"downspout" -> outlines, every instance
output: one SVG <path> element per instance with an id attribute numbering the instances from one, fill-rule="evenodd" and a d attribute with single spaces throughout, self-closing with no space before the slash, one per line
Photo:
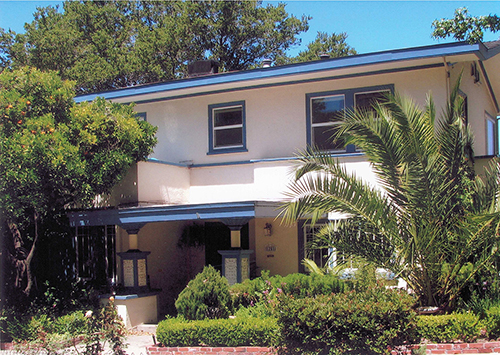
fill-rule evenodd
<path id="1" fill-rule="evenodd" d="M 445 69 L 446 81 L 446 97 L 449 98 L 450 94 L 450 69 L 447 61 L 445 56 L 443 56 L 443 61 Z"/>

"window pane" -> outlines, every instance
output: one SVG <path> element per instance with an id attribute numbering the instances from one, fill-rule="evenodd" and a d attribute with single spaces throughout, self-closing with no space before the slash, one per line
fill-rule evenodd
<path id="1" fill-rule="evenodd" d="M 495 125 L 494 121 L 490 119 L 486 119 L 486 128 L 487 126 L 486 133 L 487 137 L 486 138 L 487 146 L 487 150 L 486 154 L 489 155 L 494 155 L 495 153 Z"/>
<path id="2" fill-rule="evenodd" d="M 339 120 L 344 109 L 344 96 L 331 96 L 333 97 L 318 98 L 312 99 L 311 103 L 312 109 L 312 123 L 322 123 L 335 121 L 339 121 Z"/>
<path id="3" fill-rule="evenodd" d="M 234 107 L 232 108 L 220 109 L 214 110 L 214 127 L 220 127 L 225 126 L 242 124 L 242 107 Z"/>
<path id="4" fill-rule="evenodd" d="M 386 96 L 388 92 L 386 91 L 378 91 L 380 92 L 360 93 L 355 95 L 355 104 L 357 109 L 364 111 L 370 111 L 375 112 L 373 107 L 376 102 L 383 102 L 387 101 Z"/>
<path id="5" fill-rule="evenodd" d="M 243 130 L 242 128 L 232 128 L 230 129 L 223 129 L 215 130 L 214 133 L 215 147 L 239 146 L 243 145 L 243 140 L 242 136 Z"/>
<path id="6" fill-rule="evenodd" d="M 321 150 L 339 150 L 344 148 L 343 144 L 340 142 L 332 140 L 332 136 L 335 134 L 336 126 L 328 126 L 313 127 L 313 144 Z"/>

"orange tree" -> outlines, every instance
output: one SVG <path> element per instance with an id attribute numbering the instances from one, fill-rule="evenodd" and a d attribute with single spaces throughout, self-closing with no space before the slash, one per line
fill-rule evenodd
<path id="1" fill-rule="evenodd" d="M 31 68 L 26 67 L 13 71 L 5 70 L 0 75 L 0 200 L 2 223 L 2 240 L 7 251 L 4 255 L 13 275 L 13 286 L 22 294 L 29 295 L 34 285 L 32 263 L 39 239 L 38 229 L 41 222 L 50 215 L 71 206 L 91 206 L 96 196 L 108 193 L 133 163 L 147 158 L 156 143 L 155 128 L 146 122 L 138 120 L 132 106 L 108 102 L 103 99 L 78 104 L 74 102 L 74 83 L 62 80 L 53 72 L 44 72 Z"/>

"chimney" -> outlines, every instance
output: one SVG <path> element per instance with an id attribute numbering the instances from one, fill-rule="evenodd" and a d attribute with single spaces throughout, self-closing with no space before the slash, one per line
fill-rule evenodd
<path id="1" fill-rule="evenodd" d="M 199 61 L 195 61 L 188 64 L 188 77 L 193 77 L 209 75 L 218 73 L 218 71 L 219 63 L 213 60 L 197 60 Z"/>
<path id="2" fill-rule="evenodd" d="M 323 53 L 319 54 L 320 59 L 323 60 L 331 58 L 329 57 L 331 56 L 327 53 Z"/>
<path id="3" fill-rule="evenodd" d="M 269 68 L 271 66 L 272 60 L 267 58 L 265 59 L 263 59 L 262 63 L 262 67 L 265 68 Z"/>

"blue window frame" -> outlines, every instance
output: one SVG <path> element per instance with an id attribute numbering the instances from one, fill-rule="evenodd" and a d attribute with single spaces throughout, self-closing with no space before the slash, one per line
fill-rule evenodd
<path id="1" fill-rule="evenodd" d="M 306 116 L 307 144 L 319 148 L 320 150 L 338 152 L 354 152 L 356 148 L 352 145 L 344 146 L 341 142 L 335 141 L 330 138 L 335 134 L 336 128 L 343 120 L 346 109 L 360 108 L 364 110 L 370 110 L 372 102 L 381 99 L 386 91 L 394 91 L 394 84 L 386 85 L 335 91 L 322 92 L 306 94 Z"/>
<path id="2" fill-rule="evenodd" d="M 239 152 L 246 152 L 246 128 L 245 101 L 236 101 L 232 102 L 209 105 L 208 109 L 209 123 L 209 149 L 208 154 L 217 154 Z"/>
<path id="3" fill-rule="evenodd" d="M 485 112 L 486 137 L 486 156 L 496 156 L 498 153 L 498 141 L 497 132 L 498 134 L 497 120 L 491 115 L 487 112 Z"/>
<path id="4" fill-rule="evenodd" d="M 145 112 L 139 112 L 135 114 L 137 115 L 137 116 L 140 120 L 147 121 L 147 113 Z"/>

